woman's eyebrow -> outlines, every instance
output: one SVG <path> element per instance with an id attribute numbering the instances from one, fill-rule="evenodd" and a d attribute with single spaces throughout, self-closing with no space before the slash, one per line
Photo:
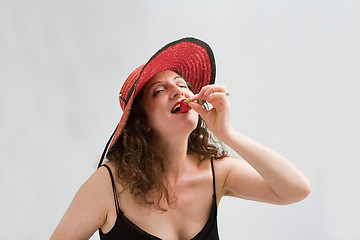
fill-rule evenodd
<path id="1" fill-rule="evenodd" d="M 183 80 L 186 84 L 186 81 L 183 77 L 179 76 L 175 76 L 177 77 L 174 77 L 174 80 L 178 79 Z"/>
<path id="2" fill-rule="evenodd" d="M 157 81 L 153 83 L 149 86 L 149 90 L 150 89 L 154 86 L 158 84 L 160 84 L 164 82 L 160 80 L 158 81 Z M 175 81 L 176 79 L 180 79 L 186 81 L 180 76 L 176 76 L 172 79 Z"/>
<path id="3" fill-rule="evenodd" d="M 151 89 L 154 85 L 162 83 L 162 81 L 157 81 L 153 83 L 149 86 L 149 89 Z"/>

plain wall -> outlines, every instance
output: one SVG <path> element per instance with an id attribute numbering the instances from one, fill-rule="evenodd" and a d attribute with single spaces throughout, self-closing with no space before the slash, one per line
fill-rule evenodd
<path id="1" fill-rule="evenodd" d="M 123 82 L 133 69 L 147 61 L 149 57 L 168 42 L 189 36 L 200 38 L 212 46 L 217 64 L 217 83 L 226 86 L 231 95 L 232 124 L 241 132 L 289 158 L 309 179 L 312 185 L 312 193 L 305 201 L 286 206 L 279 206 L 226 197 L 220 203 L 218 220 L 221 239 L 334 240 L 359 240 L 360 192 L 359 156 L 360 136 L 359 92 L 360 82 L 360 1 L 342 0 L 323 1 L 285 0 L 259 0 L 217 1 L 213 0 L 157 1 L 102 1 L 86 0 L 70 1 L 0 0 L 0 239 L 48 239 L 80 186 L 94 172 L 105 144 L 120 118 L 121 112 L 118 101 L 118 93 Z M 91 239 L 98 239 L 97 231 Z"/>

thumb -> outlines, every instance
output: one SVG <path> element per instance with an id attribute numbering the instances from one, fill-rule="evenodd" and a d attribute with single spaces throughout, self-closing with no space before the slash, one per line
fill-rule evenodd
<path id="1" fill-rule="evenodd" d="M 205 109 L 199 104 L 195 102 L 192 101 L 187 104 L 202 117 L 204 118 L 205 114 L 206 116 L 207 110 Z"/>

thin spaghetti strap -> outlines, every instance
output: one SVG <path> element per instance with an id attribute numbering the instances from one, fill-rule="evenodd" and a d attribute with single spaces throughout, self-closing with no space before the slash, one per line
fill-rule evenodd
<path id="1" fill-rule="evenodd" d="M 215 179 L 215 175 L 213 163 L 213 156 L 211 156 L 211 165 L 213 180 L 213 198 L 214 196 L 216 200 L 216 194 Z"/>
<path id="2" fill-rule="evenodd" d="M 109 172 L 111 179 L 113 191 L 115 204 L 117 214 L 122 213 L 119 206 L 118 198 L 117 196 L 115 183 L 112 172 L 111 171 L 110 167 L 104 164 L 102 165 L 100 165 L 106 167 Z"/>

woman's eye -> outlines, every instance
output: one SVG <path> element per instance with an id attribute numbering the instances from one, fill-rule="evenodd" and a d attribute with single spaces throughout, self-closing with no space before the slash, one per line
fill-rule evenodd
<path id="1" fill-rule="evenodd" d="M 164 90 L 160 89 L 158 90 L 156 90 L 153 95 L 154 96 L 155 96 Z"/>
<path id="2" fill-rule="evenodd" d="M 187 88 L 187 85 L 180 85 L 181 88 Z"/>

